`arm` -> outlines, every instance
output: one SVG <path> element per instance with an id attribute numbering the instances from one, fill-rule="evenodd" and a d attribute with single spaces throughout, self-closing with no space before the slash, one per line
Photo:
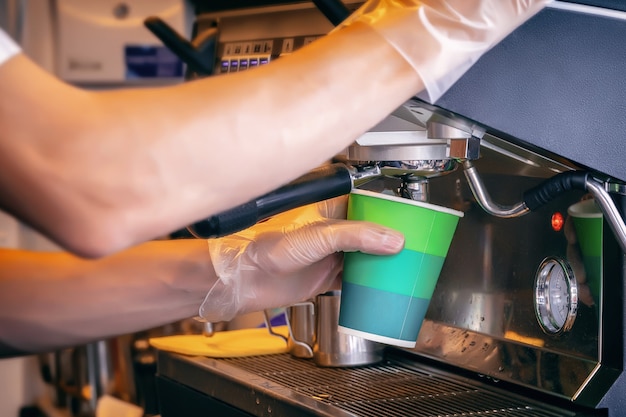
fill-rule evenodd
<path id="1" fill-rule="evenodd" d="M 260 224 L 236 236 L 207 242 L 199 239 L 157 241 L 149 242 L 101 259 L 88 260 L 66 253 L 41 253 L 16 250 L 0 250 L 0 356 L 48 351 L 154 327 L 197 315 L 200 304 L 203 316 L 213 321 L 230 320 L 236 315 L 290 304 L 307 299 L 334 286 L 342 264 L 340 251 L 361 251 L 378 254 L 394 253 L 402 249 L 403 239 L 400 234 L 376 225 L 345 220 L 346 199 L 337 199 L 288 212 Z"/>
<path id="2" fill-rule="evenodd" d="M 318 165 L 341 150 L 417 92 L 427 87 L 433 101 L 488 49 L 544 6 L 550 0 L 408 0 L 404 1 L 370 0 L 350 20 L 350 24 L 280 60 L 255 70 L 200 80 L 169 88 L 89 93 L 71 87 L 44 73 L 21 54 L 0 66 L 0 165 L 3 170 L 0 180 L 0 206 L 76 253 L 87 256 L 99 256 L 169 232 L 271 190 Z"/>
<path id="3" fill-rule="evenodd" d="M 42 352 L 151 328 L 194 316 L 215 277 L 205 240 L 177 240 L 149 242 L 112 256 L 97 260 L 86 260 L 67 253 L 43 253 L 4 249 L 0 252 L 0 344 L 12 347 L 12 351 L 0 352 L 0 356 L 22 353 Z"/>
<path id="4" fill-rule="evenodd" d="M 366 26 L 357 24 L 344 29 L 270 65 L 250 71 L 196 81 L 173 87 L 127 91 L 92 92 L 76 89 L 48 75 L 23 56 L 18 55 L 0 67 L 0 166 L 4 167 L 0 180 L 0 205 L 72 251 L 85 256 L 99 256 L 169 232 L 268 191 L 316 166 L 345 147 L 360 133 L 374 124 L 421 87 L 418 77 L 400 55 Z"/>

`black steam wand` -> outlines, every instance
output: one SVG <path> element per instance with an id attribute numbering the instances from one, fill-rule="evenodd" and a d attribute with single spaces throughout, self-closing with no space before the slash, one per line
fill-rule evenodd
<path id="1" fill-rule="evenodd" d="M 565 192 L 572 190 L 579 190 L 591 193 L 603 213 L 604 217 L 620 245 L 622 251 L 626 253 L 626 225 L 614 202 L 605 188 L 605 184 L 592 176 L 588 171 L 566 171 L 558 174 L 544 181 L 538 185 L 524 192 L 522 202 L 509 206 L 501 206 L 492 201 L 484 185 L 471 161 L 464 161 L 464 172 L 474 196 L 483 210 L 496 217 L 510 218 L 519 217 L 537 209 Z"/>

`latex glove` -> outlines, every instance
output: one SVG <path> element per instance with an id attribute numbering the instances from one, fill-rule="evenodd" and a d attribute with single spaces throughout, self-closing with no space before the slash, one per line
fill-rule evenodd
<path id="1" fill-rule="evenodd" d="M 340 197 L 284 213 L 236 234 L 208 241 L 211 258 L 217 277 L 200 308 L 199 315 L 207 321 L 212 322 L 230 320 L 240 314 L 288 305 L 309 299 L 337 285 L 342 267 L 342 251 L 361 251 L 373 254 L 390 254 L 399 252 L 404 246 L 404 237 L 398 232 L 372 223 L 346 220 L 347 197 Z"/>
<path id="2" fill-rule="evenodd" d="M 369 0 L 341 25 L 342 26 L 359 22 L 368 24 L 402 55 L 415 70 L 424 82 L 431 103 L 437 101 L 481 56 L 515 29 L 540 10 L 552 0 L 373 0 Z"/>

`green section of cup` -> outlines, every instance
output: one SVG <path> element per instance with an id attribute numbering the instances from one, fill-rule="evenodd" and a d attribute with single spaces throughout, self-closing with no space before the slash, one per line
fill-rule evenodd
<path id="1" fill-rule="evenodd" d="M 463 213 L 434 205 L 362 190 L 356 190 L 350 195 L 348 207 L 348 218 L 356 220 L 367 220 L 402 232 L 405 237 L 405 249 L 437 256 L 446 257 L 449 246 L 459 219 Z"/>
<path id="2" fill-rule="evenodd" d="M 584 200 L 573 205 L 568 208 L 568 214 L 572 217 L 579 245 L 583 256 L 592 257 L 600 257 L 602 252 L 603 215 L 599 208 L 596 204 L 594 200 Z"/>

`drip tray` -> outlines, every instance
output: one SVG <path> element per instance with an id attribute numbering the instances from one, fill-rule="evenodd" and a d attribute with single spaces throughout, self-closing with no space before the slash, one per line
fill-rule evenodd
<path id="1" fill-rule="evenodd" d="M 178 378 L 177 382 L 187 385 L 257 416 L 274 415 L 361 416 L 365 417 L 394 416 L 410 417 L 477 416 L 562 417 L 580 415 L 570 411 L 553 407 L 501 389 L 402 358 L 388 359 L 377 365 L 354 368 L 326 368 L 318 367 L 308 360 L 296 359 L 286 354 L 228 359 L 186 358 L 187 365 L 196 361 L 203 373 L 192 372 L 180 363 L 162 364 L 163 358 L 159 359 L 159 372 L 161 376 L 175 370 L 178 376 L 187 375 L 188 382 Z"/>
<path id="2" fill-rule="evenodd" d="M 226 361 L 253 374 L 261 376 L 309 397 L 349 412 L 357 416 L 377 417 L 381 415 L 411 417 L 485 415 L 494 416 L 555 416 L 564 417 L 562 411 L 557 412 L 539 409 L 537 405 L 492 392 L 419 369 L 413 369 L 401 364 L 390 361 L 374 366 L 349 369 L 345 368 L 323 368 L 315 366 L 309 361 L 293 359 L 288 355 L 275 355 L 270 356 L 227 359 Z"/>

